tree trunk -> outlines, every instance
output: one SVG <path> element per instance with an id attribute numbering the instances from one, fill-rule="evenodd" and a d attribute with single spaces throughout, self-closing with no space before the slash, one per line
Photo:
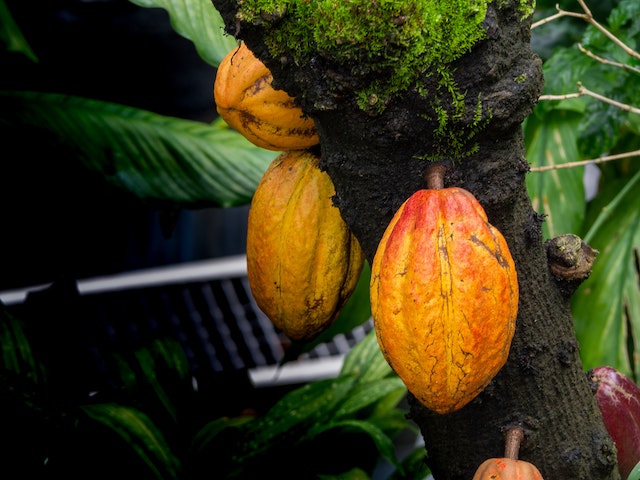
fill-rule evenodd
<path id="1" fill-rule="evenodd" d="M 273 59 L 265 44 L 265 30 L 279 29 L 279 22 L 287 13 L 285 7 L 249 21 L 236 15 L 240 4 L 235 0 L 212 0 L 224 18 L 229 32 L 245 42 L 272 70 L 275 84 L 298 98 L 306 113 L 316 121 L 321 141 L 322 167 L 327 170 L 337 188 L 335 201 L 348 225 L 358 238 L 371 263 L 379 241 L 394 212 L 414 191 L 425 187 L 423 177 L 426 167 L 434 160 L 447 166 L 445 186 L 460 186 L 472 192 L 486 210 L 490 222 L 504 234 L 514 258 L 519 279 L 520 295 L 516 331 L 508 361 L 494 380 L 475 400 L 457 412 L 443 416 L 429 411 L 410 395 L 410 417 L 419 425 L 426 444 L 426 460 L 435 478 L 469 480 L 478 466 L 487 458 L 503 456 L 505 431 L 512 425 L 522 425 L 525 435 L 519 458 L 536 464 L 547 480 L 618 479 L 614 446 L 605 429 L 581 363 L 569 306 L 573 285 L 551 275 L 540 228 L 543 218 L 533 211 L 524 183 L 527 171 L 521 123 L 532 110 L 543 87 L 541 63 L 530 49 L 530 22 L 523 19 L 520 1 L 506 0 L 489 3 L 483 25 L 486 36 L 449 65 L 458 92 L 464 92 L 464 110 L 458 110 L 451 90 L 440 88 L 439 65 L 429 65 L 417 88 L 410 88 L 389 101 L 383 111 L 371 111 L 358 105 L 353 91 L 364 83 L 342 64 L 319 55 L 300 65 L 284 54 Z M 441 112 L 448 112 L 448 129 L 443 136 Z"/>

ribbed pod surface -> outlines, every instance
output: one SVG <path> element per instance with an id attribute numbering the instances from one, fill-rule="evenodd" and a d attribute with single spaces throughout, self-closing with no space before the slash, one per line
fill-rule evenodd
<path id="1" fill-rule="evenodd" d="M 258 186 L 252 201 L 249 214 L 247 240 L 247 263 L 250 286 L 258 305 L 274 324 L 294 340 L 311 340 L 335 321 L 341 308 L 353 292 L 363 267 L 364 255 L 357 240 L 351 233 L 332 201 L 335 191 L 330 177 L 318 168 L 318 156 L 308 151 L 291 151 L 282 154 L 271 163 Z"/>
<path id="2" fill-rule="evenodd" d="M 238 131 L 250 141 L 261 148 L 278 151 L 305 149 L 318 144 L 319 140 L 314 122 L 311 118 L 305 117 L 302 110 L 284 90 L 275 90 L 271 85 L 272 75 L 265 65 L 243 43 L 237 49 L 230 52 L 219 65 L 214 84 L 214 98 L 219 115 L 233 128 Z"/>
<path id="3" fill-rule="evenodd" d="M 371 300 L 375 329 L 384 356 L 412 393 L 428 408 L 440 413 L 446 413 L 459 409 L 474 398 L 491 380 L 506 361 L 514 331 L 518 302 L 518 286 L 515 267 L 506 242 L 500 232 L 488 223 L 485 212 L 472 194 L 460 188 L 419 190 L 400 207 L 384 233 L 372 265 Z"/>

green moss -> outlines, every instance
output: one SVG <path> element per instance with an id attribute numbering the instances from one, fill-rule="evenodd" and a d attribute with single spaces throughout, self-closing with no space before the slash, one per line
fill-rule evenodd
<path id="1" fill-rule="evenodd" d="M 419 158 L 431 161 L 437 161 L 447 159 L 455 162 L 468 156 L 478 151 L 479 147 L 476 136 L 487 127 L 492 117 L 491 111 L 484 109 L 480 93 L 474 103 L 468 103 L 466 96 L 459 91 L 451 75 L 450 71 L 445 68 L 439 68 L 436 73 L 440 76 L 438 88 L 439 92 L 433 96 L 432 108 L 436 117 L 429 120 L 435 120 L 438 126 L 433 133 L 434 139 L 433 146 L 434 150 L 428 154 Z M 471 121 L 464 120 L 467 114 L 473 115 Z"/>
<path id="2" fill-rule="evenodd" d="M 514 80 L 515 82 L 521 84 L 527 81 L 527 74 L 525 73 L 523 73 L 514 78 Z"/>
<path id="3" fill-rule="evenodd" d="M 536 0 L 518 0 L 518 9 L 521 14 L 521 20 L 525 20 L 529 17 L 535 12 Z M 497 0 L 496 5 L 500 8 L 507 6 L 513 2 L 513 0 Z"/>
<path id="4" fill-rule="evenodd" d="M 470 50 L 473 45 L 486 36 L 482 23 L 486 15 L 487 5 L 493 0 L 454 0 L 444 1 L 422 0 L 239 0 L 240 6 L 238 16 L 240 20 L 265 26 L 265 41 L 271 55 L 276 58 L 287 55 L 300 64 L 306 63 L 317 53 L 344 67 L 351 75 L 368 79 L 366 86 L 356 93 L 360 107 L 369 110 L 382 110 L 389 99 L 415 85 L 430 68 L 449 64 Z M 365 71 L 360 69 L 364 65 L 369 68 Z"/>
<path id="5" fill-rule="evenodd" d="M 535 12 L 536 0 L 520 0 L 519 5 L 519 9 L 522 15 L 521 19 L 523 20 L 530 17 Z"/>

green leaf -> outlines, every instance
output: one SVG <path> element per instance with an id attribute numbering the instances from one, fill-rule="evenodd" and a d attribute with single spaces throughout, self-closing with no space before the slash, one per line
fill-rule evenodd
<path id="1" fill-rule="evenodd" d="M 35 62 L 39 60 L 24 37 L 20 29 L 15 22 L 4 0 L 0 0 L 0 38 L 6 45 L 8 51 L 19 52 L 23 53 L 26 57 Z"/>
<path id="2" fill-rule="evenodd" d="M 551 238 L 563 233 L 578 233 L 581 229 L 585 214 L 586 204 L 583 180 L 584 167 L 577 167 L 529 173 L 526 180 L 527 188 L 535 211 L 546 215 L 543 230 L 544 238 Z M 546 114 L 543 118 L 532 116 L 527 119 L 525 130 L 525 141 L 528 160 L 533 167 L 559 165 L 579 160 L 576 137 L 576 128 L 582 116 L 565 110 Z"/>
<path id="3" fill-rule="evenodd" d="M 156 359 L 148 349 L 140 349 L 134 352 L 143 374 L 145 383 L 149 385 L 164 408 L 174 422 L 177 423 L 177 414 L 175 406 L 172 403 L 169 395 L 165 387 L 162 385 L 157 376 L 157 364 Z"/>
<path id="4" fill-rule="evenodd" d="M 307 384 L 290 392 L 279 400 L 266 414 L 246 424 L 245 433 L 246 442 L 239 446 L 235 461 L 241 463 L 274 447 L 283 442 L 295 442 L 310 438 L 309 433 L 313 425 L 326 423 L 330 418 L 337 405 L 348 395 L 355 382 L 355 377 L 341 377 L 334 379 L 329 379 Z"/>
<path id="5" fill-rule="evenodd" d="M 640 372 L 639 342 L 640 334 L 640 290 L 637 267 L 640 256 L 640 197 L 637 193 L 640 188 L 640 170 L 631 179 L 607 205 L 602 208 L 597 218 L 583 239 L 599 252 L 590 277 L 581 286 L 572 298 L 572 309 L 584 367 L 588 369 L 601 365 L 609 365 L 634 378 L 634 372 Z M 626 347 L 630 341 L 634 350 L 630 353 Z"/>
<path id="6" fill-rule="evenodd" d="M 404 394 L 406 389 L 401 379 L 395 376 L 377 380 L 369 383 L 359 383 L 345 400 L 335 414 L 335 418 L 340 418 L 350 416 L 367 407 L 375 403 L 394 392 Z"/>
<path id="7" fill-rule="evenodd" d="M 172 337 L 156 338 L 150 347 L 150 351 L 154 358 L 162 361 L 165 368 L 173 372 L 181 379 L 186 379 L 190 372 L 190 367 L 189 362 L 184 350 L 178 341 Z"/>
<path id="8" fill-rule="evenodd" d="M 587 24 L 583 20 L 570 17 L 563 17 L 547 23 L 532 30 L 531 33 L 531 45 L 534 51 L 545 61 L 549 59 L 558 49 L 572 45 L 576 38 L 580 38 Z M 537 0 L 533 21 L 538 21 L 551 16 L 557 13 L 556 5 L 558 1 L 552 0 L 551 5 L 543 6 L 539 0 Z M 571 3 L 567 8 L 572 8 L 576 3 Z"/>
<path id="9" fill-rule="evenodd" d="M 149 346 L 137 349 L 125 357 L 126 352 L 122 353 L 113 352 L 113 359 L 118 368 L 119 376 L 125 391 L 130 392 L 130 398 L 137 402 L 144 398 L 147 406 L 151 400 L 156 400 L 172 421 L 177 424 L 178 420 L 178 413 L 175 401 L 177 396 L 185 391 L 190 391 L 189 366 L 187 357 L 178 341 L 169 337 L 154 339 Z"/>
<path id="10" fill-rule="evenodd" d="M 372 382 L 393 374 L 393 371 L 384 358 L 378 345 L 375 330 L 372 330 L 359 342 L 352 348 L 346 356 L 340 373 L 340 377 L 347 376 L 353 376 L 357 378 L 359 383 L 367 383 Z"/>
<path id="11" fill-rule="evenodd" d="M 640 101 L 640 91 L 637 87 L 639 74 L 631 69 L 640 67 L 640 61 L 627 53 L 597 28 L 582 21 L 586 26 L 580 42 L 586 49 L 603 58 L 631 68 L 607 65 L 584 53 L 578 47 L 578 43 L 566 48 L 557 48 L 549 59 L 543 65 L 545 80 L 544 94 L 559 95 L 577 93 L 579 81 L 584 87 L 603 96 L 628 105 L 638 105 Z M 577 98 L 554 101 L 543 100 L 536 106 L 535 113 L 542 118 L 549 118 L 548 115 L 552 110 L 571 109 L 584 114 L 578 129 L 578 142 L 580 153 L 583 158 L 595 158 L 612 150 L 633 114 L 586 95 Z M 640 41 L 640 8 L 636 0 L 621 0 L 612 11 L 611 6 L 597 5 L 600 17 L 608 15 L 608 29 L 632 49 L 636 49 Z M 571 5 L 568 9 L 573 10 L 576 5 Z"/>
<path id="12" fill-rule="evenodd" d="M 618 141 L 623 127 L 627 120 L 627 113 L 618 108 L 607 104 L 603 102 L 594 102 L 587 110 L 586 114 L 580 128 L 581 132 L 578 141 L 583 158 L 596 158 L 603 154 L 608 152 L 614 148 Z M 611 91 L 608 96 L 616 98 Z"/>
<path id="13" fill-rule="evenodd" d="M 389 478 L 389 480 L 424 480 L 429 475 L 430 471 L 425 462 L 426 452 L 424 446 L 421 446 L 415 449 L 402 460 L 402 471 L 395 471 Z"/>
<path id="14" fill-rule="evenodd" d="M 103 176 L 106 180 L 148 202 L 170 203 L 178 207 L 235 206 L 249 203 L 261 176 L 277 153 L 256 147 L 235 131 L 218 122 L 213 125 L 159 115 L 146 111 L 115 104 L 70 96 L 29 92 L 0 92 L 0 125 L 22 125 L 53 133 L 61 142 L 72 148 L 85 166 Z"/>
<path id="15" fill-rule="evenodd" d="M 407 389 L 403 382 L 403 388 L 394 390 L 378 400 L 374 405 L 374 409 L 371 415 L 371 420 L 377 422 L 380 418 L 384 421 L 389 420 L 393 423 L 394 419 L 392 417 L 396 414 L 402 415 L 406 427 L 406 423 L 405 412 L 397 407 L 407 394 Z M 394 373 L 394 377 L 398 378 Z"/>
<path id="16" fill-rule="evenodd" d="M 2 303 L 0 303 L 0 344 L 2 351 L 2 363 L 0 366 L 0 370 L 6 370 L 22 378 L 27 379 L 34 384 L 44 384 L 46 380 L 46 374 L 44 366 L 38 360 L 35 356 L 25 330 L 24 322 L 10 313 Z"/>
<path id="17" fill-rule="evenodd" d="M 215 8 L 210 0 L 129 0 L 139 6 L 148 8 L 152 7 L 163 8 L 168 12 L 172 28 L 179 34 L 193 42 L 199 55 L 209 64 L 216 68 L 227 53 L 239 45 L 237 40 L 224 32 L 225 25 L 219 13 Z"/>
<path id="18" fill-rule="evenodd" d="M 173 454 L 167 444 L 162 433 L 144 413 L 136 409 L 121 405 L 109 403 L 81 406 L 81 410 L 95 421 L 111 429 L 124 440 L 129 447 L 133 449 L 142 461 L 148 467 L 154 478 L 161 479 L 179 479 L 180 462 Z"/>
<path id="19" fill-rule="evenodd" d="M 407 417 L 408 411 L 399 407 L 397 402 L 394 409 L 378 409 L 379 404 L 375 404 L 374 413 L 366 419 L 368 421 L 387 433 L 389 436 L 395 436 L 404 430 L 417 431 L 418 429 L 416 425 L 407 421 Z M 398 398 L 394 393 L 389 395 L 397 400 Z M 406 389 L 403 395 L 404 397 L 406 394 Z"/>
<path id="20" fill-rule="evenodd" d="M 113 352 L 112 355 L 113 361 L 117 369 L 118 375 L 123 387 L 127 391 L 134 391 L 139 387 L 138 378 L 131 364 L 125 360 L 121 354 L 117 352 Z"/>
<path id="21" fill-rule="evenodd" d="M 576 46 L 565 48 L 557 48 L 552 56 L 543 65 L 543 71 L 545 79 L 544 94 L 549 95 L 563 95 L 577 92 L 578 87 L 577 82 L 583 79 L 584 73 L 588 66 L 584 60 L 584 55 L 580 52 Z M 535 114 L 539 116 L 547 116 L 551 111 L 558 110 L 568 110 L 580 113 L 585 111 L 587 99 L 583 98 L 576 98 L 565 100 L 545 100 L 538 103 L 535 109 Z"/>
<path id="22" fill-rule="evenodd" d="M 220 434 L 229 428 L 237 428 L 252 420 L 255 417 L 247 416 L 241 416 L 237 417 L 222 417 L 209 422 L 197 432 L 193 438 L 191 448 L 193 452 L 197 454 L 202 452 L 216 440 Z"/>
<path id="23" fill-rule="evenodd" d="M 640 480 L 640 462 L 638 462 L 634 467 L 630 473 L 627 479 L 628 480 Z"/>
<path id="24" fill-rule="evenodd" d="M 637 49 L 640 38 L 640 4 L 635 0 L 621 0 L 618 4 L 609 14 L 605 25 L 609 31 L 621 41 L 632 49 Z M 585 47 L 597 54 L 618 62 L 640 64 L 638 60 L 631 57 L 621 48 L 613 42 L 602 32 L 594 26 L 589 25 L 583 37 L 582 42 Z"/>

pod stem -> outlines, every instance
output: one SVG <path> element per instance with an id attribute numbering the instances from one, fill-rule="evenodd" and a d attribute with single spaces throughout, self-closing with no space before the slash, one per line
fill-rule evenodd
<path id="1" fill-rule="evenodd" d="M 523 427 L 512 427 L 506 432 L 505 441 L 505 457 L 514 460 L 518 459 L 520 445 L 524 437 Z"/>
<path id="2" fill-rule="evenodd" d="M 446 169 L 445 165 L 437 164 L 433 164 L 428 167 L 425 174 L 425 179 L 428 189 L 439 190 L 444 188 L 444 176 Z"/>

